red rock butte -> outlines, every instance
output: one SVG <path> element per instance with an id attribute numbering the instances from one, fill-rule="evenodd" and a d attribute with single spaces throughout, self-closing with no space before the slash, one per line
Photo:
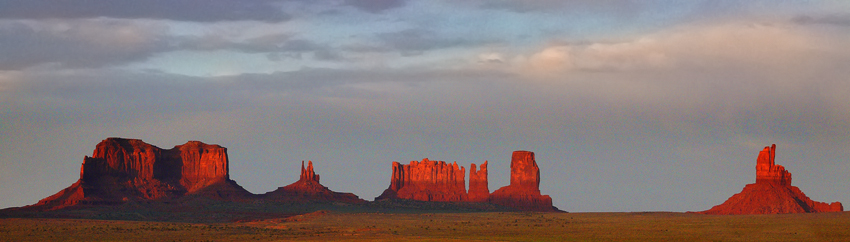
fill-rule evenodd
<path id="1" fill-rule="evenodd" d="M 366 201 L 361 199 L 357 196 L 351 193 L 345 193 L 335 192 L 320 184 L 320 176 L 314 172 L 312 161 L 309 161 L 306 169 L 302 160 L 300 179 L 296 182 L 267 193 L 260 196 L 267 200 L 278 201 L 301 202 L 321 201 L 330 202 L 355 203 L 363 203 Z"/>
<path id="2" fill-rule="evenodd" d="M 542 195 L 539 189 L 540 177 L 540 171 L 535 159 L 534 153 L 529 151 L 514 151 L 512 156 L 511 165 L 511 178 L 510 185 L 501 188 L 493 192 L 489 197 L 490 202 L 496 204 L 526 211 L 559 211 L 552 204 L 552 200 L 550 196 L 546 195 Z"/>
<path id="3" fill-rule="evenodd" d="M 541 195 L 539 188 L 540 178 L 540 172 L 534 157 L 534 153 L 527 151 L 515 151 L 512 156 L 511 167 L 511 185 L 499 189 L 491 194 L 488 187 L 487 160 L 479 167 L 471 163 L 469 189 L 468 194 L 465 189 L 464 176 L 465 168 L 454 163 L 450 164 L 443 161 L 431 161 L 425 158 L 421 162 L 413 161 L 407 165 L 403 165 L 397 162 L 393 162 L 393 172 L 390 185 L 376 200 L 393 199 L 402 199 L 426 201 L 451 202 L 487 202 L 524 211 L 558 211 L 552 204 L 551 198 L 547 195 Z"/>
<path id="4" fill-rule="evenodd" d="M 217 145 L 210 145 L 197 141 L 190 141 L 183 145 L 178 145 L 171 149 L 165 150 L 136 139 L 108 138 L 98 144 L 91 157 L 85 157 L 81 168 L 80 179 L 69 187 L 30 206 L 37 209 L 51 210 L 81 204 L 118 204 L 131 200 L 153 200 L 171 198 L 177 198 L 188 195 L 198 195 L 216 199 L 233 200 L 243 199 L 251 194 L 229 178 L 227 149 Z"/>
<path id="5" fill-rule="evenodd" d="M 698 213 L 707 214 L 772 214 L 795 213 L 838 212 L 843 211 L 843 206 L 840 202 L 826 203 L 813 201 L 798 188 L 792 185 L 791 173 L 785 170 L 783 166 L 775 164 L 776 148 L 775 144 L 770 147 L 766 147 L 760 152 L 756 162 L 756 183 L 746 185 L 741 193 L 735 194 L 722 204 L 715 206 L 708 210 Z"/>
<path id="6" fill-rule="evenodd" d="M 412 161 L 407 165 L 403 165 L 398 162 L 392 162 L 392 170 L 391 185 L 375 200 L 394 199 L 404 199 L 426 201 L 455 202 L 466 201 L 467 197 L 465 178 L 465 168 L 457 166 L 457 161 L 450 165 L 444 161 L 432 161 L 426 158 L 421 161 Z"/>

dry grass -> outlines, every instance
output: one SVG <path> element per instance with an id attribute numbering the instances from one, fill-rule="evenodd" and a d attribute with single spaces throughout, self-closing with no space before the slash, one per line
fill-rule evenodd
<path id="1" fill-rule="evenodd" d="M 474 241 L 755 241 L 837 241 L 850 240 L 850 213 L 720 216 L 677 213 L 457 213 L 414 214 L 316 212 L 292 217 L 233 223 L 189 223 L 55 219 L 28 219 L 14 218 L 0 219 L 0 241 L 41 241 L 45 240 L 82 241 L 104 240 L 185 241 L 304 240 L 311 241 L 344 240 L 365 240 Z"/>

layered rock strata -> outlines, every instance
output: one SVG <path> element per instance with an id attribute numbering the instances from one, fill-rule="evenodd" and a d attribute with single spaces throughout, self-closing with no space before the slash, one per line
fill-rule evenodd
<path id="1" fill-rule="evenodd" d="M 512 155 L 511 166 L 511 180 L 510 185 L 501 188 L 493 192 L 489 197 L 490 202 L 496 204 L 526 211 L 559 211 L 552 204 L 552 200 L 550 196 L 546 195 L 542 195 L 539 189 L 540 177 L 540 172 L 535 159 L 533 152 L 527 151 L 514 151 Z"/>
<path id="2" fill-rule="evenodd" d="M 274 191 L 261 195 L 262 198 L 275 201 L 300 202 L 316 201 L 331 202 L 354 203 L 362 203 L 366 201 L 351 193 L 345 193 L 335 192 L 320 184 L 320 176 L 314 172 L 312 161 L 309 161 L 306 169 L 302 160 L 300 179 L 296 182 L 286 186 L 278 188 Z"/>
<path id="3" fill-rule="evenodd" d="M 746 185 L 741 192 L 730 197 L 727 201 L 708 210 L 698 213 L 709 214 L 772 214 L 795 213 L 836 212 L 843 212 L 843 205 L 839 202 L 834 202 L 830 204 L 814 201 L 809 198 L 797 187 L 791 185 L 791 173 L 786 171 L 784 167 L 775 164 L 776 144 L 766 147 L 760 152 L 756 162 L 756 183 Z"/>
<path id="4" fill-rule="evenodd" d="M 229 179 L 227 149 L 217 145 L 210 145 L 197 141 L 190 141 L 183 145 L 178 145 L 171 149 L 165 150 L 136 139 L 108 138 L 97 145 L 91 157 L 85 156 L 81 169 L 80 179 L 69 187 L 30 206 L 40 209 L 56 209 L 81 204 L 118 204 L 132 200 L 154 200 L 181 197 L 192 193 L 217 199 L 241 199 L 252 195 L 233 181 Z"/>

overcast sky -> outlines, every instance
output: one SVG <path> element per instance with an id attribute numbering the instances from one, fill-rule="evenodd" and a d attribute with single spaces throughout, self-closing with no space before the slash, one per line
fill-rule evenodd
<path id="1" fill-rule="evenodd" d="M 541 170 L 541 191 L 552 196 L 555 206 L 570 212 L 611 211 L 699 211 L 718 205 L 755 180 L 755 160 L 762 147 L 777 143 L 776 162 L 794 174 L 793 183 L 815 201 L 850 203 L 850 1 L 723 1 L 535 0 L 396 1 L 392 0 L 283 1 L 181 0 L 0 1 L 0 208 L 33 204 L 77 181 L 81 162 L 106 137 L 136 138 L 166 149 L 194 139 L 228 148 L 231 178 L 253 193 L 264 193 L 297 181 L 301 160 L 312 160 L 324 186 L 372 200 L 389 186 L 392 161 L 433 160 L 456 161 L 464 167 L 489 161 L 489 190 L 508 185 L 512 150 L 534 151 Z"/>

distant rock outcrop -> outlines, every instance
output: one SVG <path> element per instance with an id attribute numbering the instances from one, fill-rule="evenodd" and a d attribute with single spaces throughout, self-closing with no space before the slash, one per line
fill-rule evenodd
<path id="1" fill-rule="evenodd" d="M 168 198 L 176 198 L 192 194 L 218 199 L 232 200 L 245 198 L 251 194 L 229 178 L 226 148 L 216 145 L 209 145 L 194 140 L 168 150 L 164 150 L 136 139 L 108 138 L 97 145 L 91 157 L 85 157 L 81 168 L 80 179 L 69 187 L 52 196 L 48 197 L 28 207 L 45 210 L 56 209 L 79 204 L 118 204 L 131 200 L 154 200 Z"/>
<path id="2" fill-rule="evenodd" d="M 840 202 L 826 203 L 813 201 L 798 188 L 791 185 L 791 174 L 779 165 L 775 165 L 775 144 L 769 147 L 765 147 L 758 155 L 756 169 L 756 183 L 746 185 L 741 193 L 735 194 L 722 204 L 705 211 L 698 212 L 704 214 L 770 214 L 793 213 L 838 212 L 843 211 L 843 206 Z"/>
<path id="3" fill-rule="evenodd" d="M 514 151 L 512 156 L 511 165 L 511 180 L 510 185 L 501 188 L 493 192 L 489 197 L 489 201 L 492 203 L 521 210 L 532 211 L 559 211 L 552 204 L 552 200 L 550 196 L 546 195 L 542 195 L 539 189 L 540 177 L 540 172 L 535 160 L 534 153 L 529 151 Z"/>
<path id="4" fill-rule="evenodd" d="M 268 200 L 278 201 L 297 202 L 322 201 L 329 202 L 356 203 L 362 203 L 366 201 L 351 193 L 345 193 L 335 192 L 320 184 L 320 176 L 314 172 L 312 161 L 309 161 L 306 169 L 302 160 L 301 172 L 300 179 L 296 182 L 267 193 L 260 196 Z"/>
<path id="5" fill-rule="evenodd" d="M 480 165 L 480 170 L 476 168 L 475 163 L 471 164 L 470 172 L 469 189 L 467 197 L 467 200 L 471 202 L 487 202 L 489 198 L 490 193 L 488 185 L 488 180 L 487 161 Z"/>
<path id="6" fill-rule="evenodd" d="M 431 161 L 426 158 L 420 162 L 416 161 L 412 161 L 407 165 L 403 165 L 397 162 L 392 163 L 393 171 L 390 186 L 375 200 L 392 199 L 405 199 L 425 201 L 455 202 L 466 201 L 467 194 L 465 184 L 465 168 L 457 166 L 457 162 L 450 164 L 443 161 Z"/>

